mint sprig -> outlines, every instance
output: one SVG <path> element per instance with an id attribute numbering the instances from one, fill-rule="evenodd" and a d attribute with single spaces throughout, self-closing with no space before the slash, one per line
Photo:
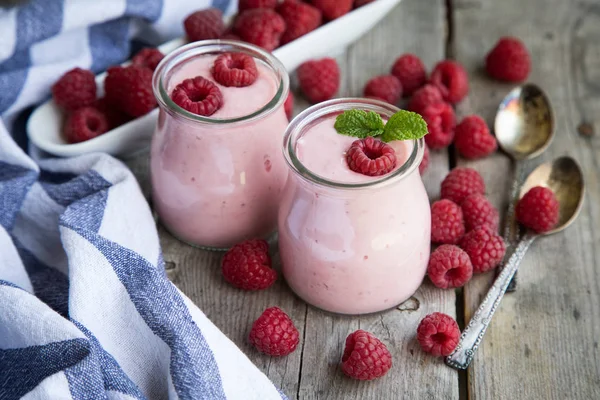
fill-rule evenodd
<path id="1" fill-rule="evenodd" d="M 337 132 L 341 134 L 361 138 L 365 138 L 369 136 L 377 137 L 384 142 L 388 142 L 396 140 L 412 140 L 421 138 L 428 133 L 427 124 L 419 114 L 404 110 L 400 110 L 390 117 L 385 125 L 380 115 L 372 111 L 367 111 L 355 109 L 349 110 L 337 116 L 334 126 Z"/>

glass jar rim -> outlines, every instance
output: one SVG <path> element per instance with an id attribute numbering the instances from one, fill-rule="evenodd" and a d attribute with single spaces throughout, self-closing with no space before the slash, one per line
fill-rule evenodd
<path id="1" fill-rule="evenodd" d="M 296 155 L 296 143 L 305 129 L 314 121 L 325 116 L 352 109 L 361 109 L 379 113 L 388 119 L 400 109 L 386 102 L 373 99 L 361 98 L 339 98 L 317 104 L 305 110 L 294 118 L 288 126 L 284 135 L 283 151 L 285 159 L 291 170 L 304 180 L 326 187 L 352 190 L 384 186 L 392 182 L 400 180 L 409 175 L 419 166 L 424 154 L 424 139 L 410 140 L 413 144 L 411 153 L 402 166 L 378 179 L 357 183 L 345 183 L 328 179 L 314 173 L 304 166 Z"/>
<path id="2" fill-rule="evenodd" d="M 167 54 L 158 65 L 153 74 L 152 82 L 153 92 L 160 107 L 172 115 L 177 116 L 194 123 L 219 124 L 247 123 L 268 115 L 282 106 L 289 92 L 289 76 L 283 64 L 271 54 L 260 48 L 251 44 L 233 40 L 204 40 L 190 43 L 180 47 Z M 167 73 L 177 66 L 193 57 L 204 54 L 216 54 L 228 52 L 235 52 L 247 54 L 265 63 L 276 75 L 278 87 L 276 93 L 270 101 L 258 110 L 250 114 L 238 117 L 221 119 L 202 116 L 189 112 L 178 105 L 171 99 L 167 90 L 165 79 Z"/>

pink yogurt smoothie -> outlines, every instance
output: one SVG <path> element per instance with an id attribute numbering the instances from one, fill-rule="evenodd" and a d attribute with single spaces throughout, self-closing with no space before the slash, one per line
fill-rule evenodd
<path id="1" fill-rule="evenodd" d="M 360 314 L 381 311 L 395 306 L 409 298 L 419 287 L 425 274 L 430 251 L 430 210 L 429 201 L 417 168 L 413 168 L 412 172 L 394 177 L 378 186 L 369 186 L 353 190 L 326 187 L 291 173 L 283 195 L 279 213 L 279 243 L 284 275 L 291 289 L 308 303 L 328 311 L 346 314 Z M 335 117 L 325 117 L 301 134 L 294 146 L 295 153 L 305 169 L 329 181 L 354 184 L 381 181 L 382 177 L 365 176 L 349 169 L 345 157 L 345 152 L 356 138 L 340 135 L 334 129 Z M 398 161 L 396 169 L 400 168 L 410 156 L 414 145 L 413 141 L 398 141 L 389 143 L 395 150 Z"/>
<path id="2" fill-rule="evenodd" d="M 215 122 L 204 123 L 187 120 L 161 110 L 151 150 L 151 172 L 154 205 L 163 224 L 176 236 L 189 243 L 209 248 L 227 248 L 247 238 L 267 236 L 276 229 L 277 208 L 287 176 L 287 171 L 281 152 L 281 139 L 288 122 L 282 105 L 268 114 L 247 122 L 218 122 L 222 120 L 247 116 L 256 112 L 269 103 L 277 93 L 279 83 L 275 74 L 268 66 L 256 59 L 259 75 L 252 85 L 240 88 L 223 86 L 214 81 L 210 72 L 217 55 L 205 55 L 194 58 L 175 69 L 168 79 L 167 92 L 171 93 L 174 87 L 186 79 L 201 75 L 218 85 L 223 95 L 223 106 L 209 118 Z"/>

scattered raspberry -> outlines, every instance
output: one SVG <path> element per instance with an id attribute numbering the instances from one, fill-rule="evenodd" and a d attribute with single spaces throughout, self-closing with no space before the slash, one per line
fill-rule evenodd
<path id="1" fill-rule="evenodd" d="M 426 74 L 425 67 L 421 60 L 414 54 L 407 53 L 399 57 L 395 62 L 390 72 L 400 80 L 405 96 L 410 96 L 418 89 L 424 85 L 427 79 Z"/>
<path id="2" fill-rule="evenodd" d="M 483 194 L 474 194 L 465 198 L 461 205 L 462 210 L 465 223 L 465 227 L 467 232 L 472 230 L 477 227 L 482 226 L 486 226 L 494 232 L 498 232 L 499 220 L 499 215 L 498 211 Z"/>
<path id="3" fill-rule="evenodd" d="M 322 58 L 324 59 L 308 61 L 299 66 L 297 75 L 300 87 L 307 99 L 314 103 L 318 103 L 332 98 L 338 90 L 340 82 L 340 71 L 336 60 L 331 58 Z"/>
<path id="4" fill-rule="evenodd" d="M 417 338 L 423 351 L 431 354 L 436 357 L 449 355 L 453 352 L 457 345 L 460 337 L 460 330 L 455 320 L 451 317 L 442 313 L 436 312 L 426 316 L 420 323 L 417 329 Z"/>
<path id="5" fill-rule="evenodd" d="M 490 51 L 486 57 L 485 64 L 486 70 L 491 77 L 502 81 L 515 82 L 520 82 L 526 80 L 530 72 L 531 66 L 531 62 L 529 53 L 526 47 L 519 39 L 511 37 L 502 37 L 496 44 L 494 48 Z"/>
<path id="6" fill-rule="evenodd" d="M 394 75 L 381 75 L 376 77 L 375 77 L 368 81 L 364 89 L 364 96 L 374 96 L 382 99 L 391 104 L 396 104 L 402 95 L 402 87 L 400 81 Z"/>
<path id="7" fill-rule="evenodd" d="M 293 116 L 294 102 L 294 97 L 292 92 L 290 91 L 284 103 L 284 109 L 288 120 L 291 120 Z"/>
<path id="8" fill-rule="evenodd" d="M 462 167 L 457 167 L 452 170 L 445 178 L 442 182 L 441 187 L 441 198 L 451 200 L 457 204 L 461 204 L 465 198 L 473 194 L 485 194 L 485 184 L 480 174 L 474 169 Z"/>
<path id="9" fill-rule="evenodd" d="M 277 6 L 278 0 L 239 0 L 238 5 L 238 10 L 241 12 L 245 10 L 257 8 L 274 8 Z"/>
<path id="10" fill-rule="evenodd" d="M 380 377 L 386 374 L 392 366 L 392 357 L 386 346 L 377 338 L 369 332 L 362 330 L 357 330 L 349 335 L 346 339 L 345 349 L 342 358 L 342 371 L 349 377 L 360 380 L 372 380 Z"/>
<path id="11" fill-rule="evenodd" d="M 65 123 L 64 131 L 68 142 L 71 143 L 79 143 L 96 137 L 104 133 L 109 130 L 109 123 L 104 113 L 94 107 L 87 106 L 78 109 L 72 112 L 68 117 Z"/>
<path id="12" fill-rule="evenodd" d="M 394 149 L 389 145 L 370 136 L 366 138 L 354 141 L 346 153 L 346 157 L 349 168 L 353 171 L 368 176 L 379 176 L 384 175 L 392 171 L 396 165 L 396 157 Z"/>
<path id="13" fill-rule="evenodd" d="M 441 92 L 435 85 L 427 84 L 415 91 L 408 104 L 407 109 L 411 111 L 423 114 L 423 112 L 428 106 L 440 103 L 443 103 L 443 98 Z"/>
<path id="14" fill-rule="evenodd" d="M 98 110 L 106 116 L 109 126 L 109 130 L 113 129 L 126 123 L 132 119 L 132 118 L 117 108 L 104 98 L 99 98 L 94 102 L 93 107 Z"/>
<path id="15" fill-rule="evenodd" d="M 277 7 L 277 12 L 282 16 L 286 23 L 286 29 L 281 38 L 281 44 L 286 44 L 316 29 L 321 24 L 322 16 L 320 10 L 306 3 L 300 2 L 296 0 L 286 0 Z"/>
<path id="16" fill-rule="evenodd" d="M 505 252 L 505 244 L 502 238 L 491 230 L 486 226 L 480 226 L 467 233 L 460 242 L 460 246 L 469 256 L 475 273 L 482 273 L 495 268 L 503 259 Z"/>
<path id="17" fill-rule="evenodd" d="M 263 48 L 268 51 L 272 51 L 280 45 L 280 39 L 286 28 L 286 24 L 283 18 L 272 9 L 263 8 L 257 9 L 250 9 L 239 14 L 234 23 L 234 31 L 242 40 Z"/>
<path id="18" fill-rule="evenodd" d="M 427 169 L 429 164 L 430 157 L 430 153 L 429 148 L 426 143 L 425 145 L 424 143 L 424 154 L 421 162 L 419 166 L 419 171 L 422 176 Z"/>
<path id="19" fill-rule="evenodd" d="M 109 68 L 104 84 L 105 92 L 105 96 L 107 100 L 125 113 L 132 117 L 138 117 L 148 113 L 156 106 L 156 101 L 152 91 L 152 77 L 153 73 L 150 69 L 143 67 L 132 65 L 131 66 L 123 67 L 118 66 Z"/>
<path id="20" fill-rule="evenodd" d="M 289 354 L 295 350 L 299 342 L 299 332 L 287 314 L 277 307 L 272 307 L 265 310 L 258 319 L 254 322 L 249 335 L 249 342 L 253 345 L 260 351 L 271 356 L 283 356 Z"/>
<path id="21" fill-rule="evenodd" d="M 435 243 L 452 244 L 457 244 L 465 233 L 465 228 L 463 218 L 463 214 L 461 209 L 458 205 L 451 201 L 446 199 L 442 199 L 433 203 L 431 207 L 431 241 Z"/>
<path id="22" fill-rule="evenodd" d="M 171 99 L 179 106 L 192 113 L 203 116 L 209 116 L 213 114 L 222 106 L 223 98 L 221 91 L 214 83 L 200 76 L 191 79 L 187 79 L 177 85 L 171 94 Z"/>
<path id="23" fill-rule="evenodd" d="M 462 65 L 455 61 L 449 60 L 445 60 L 438 63 L 435 67 L 430 78 L 431 83 L 438 87 L 444 99 L 450 103 L 455 104 L 462 100 L 467 94 L 469 90 L 468 79 L 467 74 Z"/>
<path id="24" fill-rule="evenodd" d="M 155 48 L 144 48 L 137 53 L 132 59 L 132 64 L 134 65 L 148 68 L 153 71 L 155 70 L 157 66 L 164 57 L 164 54 L 159 50 Z"/>
<path id="25" fill-rule="evenodd" d="M 421 114 L 427 125 L 429 133 L 425 136 L 425 140 L 428 146 L 434 150 L 444 148 L 450 145 L 454 137 L 455 119 L 455 115 L 452 106 L 447 103 L 437 103 L 426 107 Z"/>
<path id="26" fill-rule="evenodd" d="M 95 77 L 92 71 L 79 68 L 75 68 L 64 74 L 52 87 L 52 92 L 53 98 L 57 105 L 67 111 L 73 111 L 79 108 L 91 105 L 96 100 L 96 86 Z"/>
<path id="27" fill-rule="evenodd" d="M 353 0 L 311 0 L 312 4 L 321 11 L 324 18 L 328 20 L 333 20 L 346 14 L 352 10 Z"/>
<path id="28" fill-rule="evenodd" d="M 462 287 L 472 278 L 473 272 L 473 266 L 467 253 L 457 246 L 448 244 L 444 244 L 439 247 L 431 254 L 427 271 L 429 278 L 436 287 L 444 289 Z"/>
<path id="29" fill-rule="evenodd" d="M 559 219 L 559 204 L 553 191 L 545 187 L 538 186 L 529 190 L 518 202 L 516 208 L 516 216 L 518 221 L 523 225 L 539 233 L 547 232 L 555 227 Z"/>
<path id="30" fill-rule="evenodd" d="M 260 290 L 268 288 L 275 282 L 277 275 L 275 270 L 271 268 L 271 259 L 268 250 L 268 243 L 264 240 L 248 240 L 234 246 L 224 255 L 222 262 L 222 272 L 225 280 L 237 288 L 245 290 Z"/>
<path id="31" fill-rule="evenodd" d="M 220 84 L 227 87 L 243 87 L 251 85 L 255 82 L 258 76 L 258 72 L 254 58 L 246 54 L 240 53 L 223 53 L 215 61 L 211 72 L 215 80 Z"/>
<path id="32" fill-rule="evenodd" d="M 455 128 L 455 145 L 460 154 L 466 158 L 473 159 L 484 157 L 496 151 L 497 147 L 496 138 L 492 136 L 486 123 L 482 118 L 476 115 L 471 115 L 464 118 Z"/>
<path id="33" fill-rule="evenodd" d="M 219 38 L 225 31 L 225 27 L 221 10 L 213 8 L 203 10 L 194 12 L 187 17 L 184 21 L 184 29 L 190 41 L 195 41 Z"/>
<path id="34" fill-rule="evenodd" d="M 354 8 L 357 8 L 370 3 L 376 0 L 354 0 Z"/>

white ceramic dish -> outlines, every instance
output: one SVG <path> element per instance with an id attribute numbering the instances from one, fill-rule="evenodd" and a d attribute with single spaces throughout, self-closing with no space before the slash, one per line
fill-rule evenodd
<path id="1" fill-rule="evenodd" d="M 116 156 L 125 157 L 147 147 L 151 139 L 158 113 L 158 109 L 93 139 L 80 143 L 68 144 L 62 136 L 62 114 L 54 102 L 49 100 L 37 108 L 31 116 L 27 124 L 28 136 L 32 143 L 42 150 L 57 156 L 68 157 L 94 152 L 105 152 Z M 401 0 L 377 0 L 347 14 L 288 44 L 277 49 L 273 53 L 284 65 L 290 73 L 307 60 L 328 56 L 343 49 L 355 41 L 369 30 L 389 12 Z M 179 38 L 157 47 L 166 54 L 186 43 L 184 38 Z M 96 77 L 98 88 L 102 91 L 105 72 Z"/>

